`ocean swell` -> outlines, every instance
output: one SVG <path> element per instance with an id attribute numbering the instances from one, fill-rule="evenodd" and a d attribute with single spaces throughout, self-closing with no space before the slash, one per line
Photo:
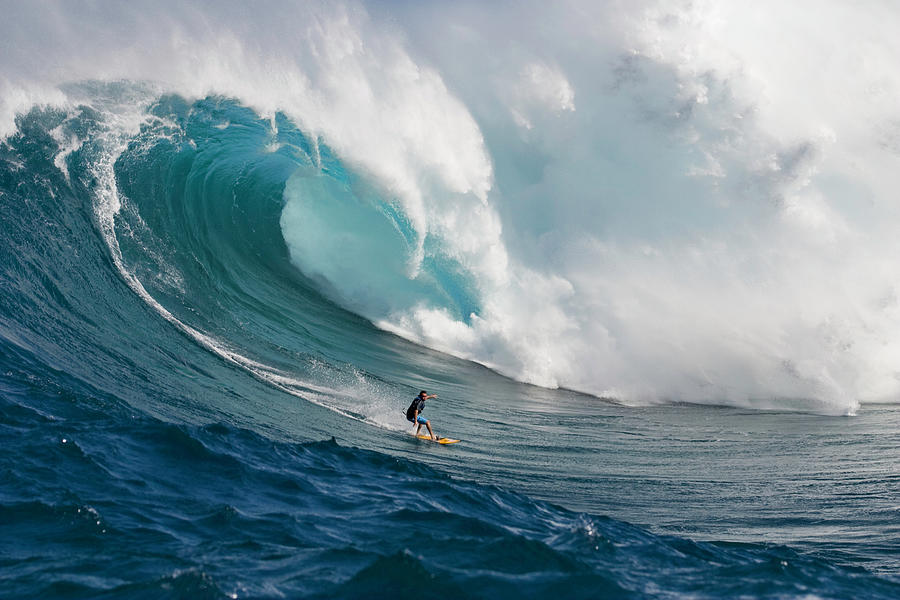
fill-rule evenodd
<path id="1" fill-rule="evenodd" d="M 897 584 L 854 567 L 841 567 L 778 545 L 700 542 L 652 533 L 619 520 L 574 512 L 508 491 L 453 478 L 420 463 L 328 442 L 281 443 L 222 422 L 199 426 L 177 425 L 130 413 L 132 409 L 107 396 L 70 392 L 61 398 L 54 387 L 8 374 L 0 401 L 0 441 L 22 450 L 17 460 L 6 454 L 1 460 L 10 486 L 0 502 L 0 516 L 8 526 L 0 544 L 4 557 L 3 591 L 12 597 L 36 595 L 68 598 L 133 596 L 226 598 L 299 596 L 314 598 L 353 598 L 373 593 L 411 595 L 427 584 L 460 597 L 495 596 L 597 598 L 735 597 L 784 598 L 813 593 L 820 597 L 896 598 Z M 17 361 L 6 356 L 5 368 L 13 368 Z"/>

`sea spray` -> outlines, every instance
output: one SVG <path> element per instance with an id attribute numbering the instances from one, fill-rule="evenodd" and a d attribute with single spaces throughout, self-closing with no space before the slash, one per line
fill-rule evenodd
<path id="1" fill-rule="evenodd" d="M 390 235 L 343 246 L 336 256 L 329 245 L 341 239 L 340 225 L 325 223 L 319 255 L 309 251 L 303 223 L 320 209 L 286 191 L 283 235 L 299 268 L 345 305 L 386 329 L 532 384 L 568 387 L 633 403 L 677 401 L 796 406 L 840 414 L 896 395 L 896 342 L 887 334 L 897 326 L 895 247 L 897 212 L 891 193 L 896 183 L 896 113 L 889 99 L 898 84 L 890 68 L 899 50 L 884 25 L 897 18 L 891 7 L 873 1 L 867 10 L 849 10 L 838 3 L 764 11 L 735 4 L 641 2 L 624 6 L 524 3 L 510 14 L 478 5 L 385 7 L 354 3 L 289 5 L 248 15 L 239 4 L 75 9 L 66 3 L 13 7 L 3 33 L 15 50 L 3 61 L 2 133 L 11 134 L 14 118 L 36 103 L 70 107 L 90 101 L 64 85 L 72 81 L 118 79 L 153 82 L 156 89 L 195 98 L 217 93 L 235 99 L 270 119 L 280 111 L 315 141 L 327 144 L 368 192 L 353 200 L 342 218 Z M 345 270 L 374 256 L 372 248 L 389 251 L 388 269 Z M 846 53 L 827 52 L 836 36 Z M 805 26 L 813 10 L 823 27 Z"/>

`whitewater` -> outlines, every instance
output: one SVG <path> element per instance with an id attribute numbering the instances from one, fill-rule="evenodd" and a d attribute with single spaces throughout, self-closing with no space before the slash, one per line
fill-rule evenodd
<path id="1" fill-rule="evenodd" d="M 900 148 L 898 9 L 890 3 L 577 2 L 504 4 L 371 2 L 86 4 L 2 2 L 0 74 L 0 399 L 2 595 L 12 597 L 351 597 L 425 592 L 429 580 L 464 598 L 513 593 L 527 597 L 897 597 L 896 478 L 900 340 L 897 189 Z M 413 439 L 401 412 L 420 388 L 439 394 L 426 411 L 438 432 L 464 440 L 452 448 L 430 447 Z"/>

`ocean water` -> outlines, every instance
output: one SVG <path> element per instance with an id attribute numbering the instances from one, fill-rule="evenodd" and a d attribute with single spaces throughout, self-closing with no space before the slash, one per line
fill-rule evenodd
<path id="1" fill-rule="evenodd" d="M 433 594 L 467 598 L 897 598 L 900 594 L 898 306 L 897 121 L 894 28 L 900 17 L 890 5 L 818 5 L 814 29 L 802 3 L 762 23 L 756 11 L 728 3 L 522 4 L 509 11 L 467 3 L 274 4 L 251 14 L 238 3 L 6 5 L 0 95 L 0 592 L 3 598 L 360 598 Z M 416 440 L 402 414 L 420 388 L 439 395 L 425 407 L 437 433 L 463 440 L 449 447 Z M 794 61 L 777 61 L 760 33 L 792 32 Z M 824 32 L 839 30 L 848 56 L 821 54 Z M 802 104 L 838 87 L 844 92 L 834 101 Z M 831 83 L 810 76 L 812 56 Z"/>

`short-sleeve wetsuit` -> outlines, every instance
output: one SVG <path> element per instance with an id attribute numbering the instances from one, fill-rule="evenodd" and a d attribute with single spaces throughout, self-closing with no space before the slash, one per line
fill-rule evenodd
<path id="1" fill-rule="evenodd" d="M 425 398 L 418 396 L 414 398 L 412 403 L 406 412 L 406 416 L 407 420 L 414 423 L 417 422 L 422 424 L 426 424 L 426 419 L 420 415 L 424 411 Z M 418 418 L 414 419 L 417 410 L 418 412 Z"/>

